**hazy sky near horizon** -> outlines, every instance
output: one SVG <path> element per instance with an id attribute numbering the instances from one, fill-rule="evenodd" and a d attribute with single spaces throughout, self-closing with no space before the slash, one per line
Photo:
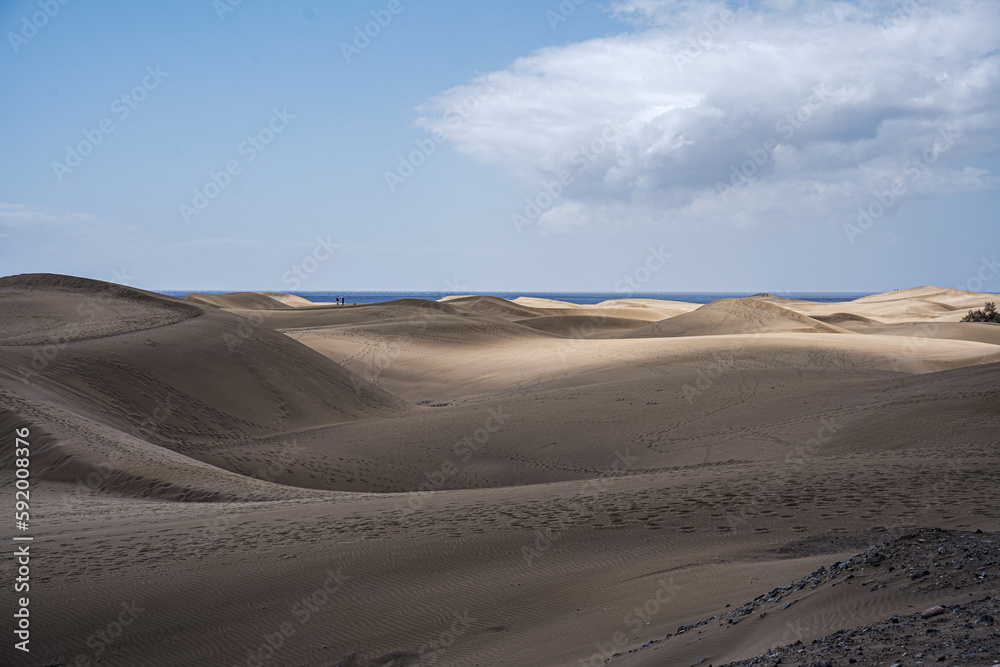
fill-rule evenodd
<path id="1" fill-rule="evenodd" d="M 924 284 L 1000 292 L 1000 177 L 1000 4 L 994 0 L 892 1 L 761 0 L 732 2 L 638 0 L 281 2 L 188 0 L 167 3 L 38 1 L 0 3 L 0 63 L 4 100 L 0 114 L 0 274 L 48 272 L 78 275 L 151 289 L 515 291 L 879 291 Z"/>

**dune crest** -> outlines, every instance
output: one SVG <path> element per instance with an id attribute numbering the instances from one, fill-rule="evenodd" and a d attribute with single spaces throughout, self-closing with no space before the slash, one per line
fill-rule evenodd
<path id="1" fill-rule="evenodd" d="M 47 274 L 28 274 L 0 278 L 0 312 L 4 313 L 0 326 L 0 346 L 59 344 L 123 334 L 171 325 L 202 315 L 201 310 L 178 300 L 150 292 L 94 280 Z"/>

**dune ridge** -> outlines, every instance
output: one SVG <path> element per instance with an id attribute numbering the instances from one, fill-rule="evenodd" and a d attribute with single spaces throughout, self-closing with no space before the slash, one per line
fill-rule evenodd
<path id="1" fill-rule="evenodd" d="M 707 304 L 693 311 L 675 316 L 622 335 L 625 338 L 718 335 L 727 334 L 751 334 L 775 332 L 814 333 L 850 333 L 846 330 L 823 322 L 768 301 L 751 297 L 746 299 L 724 299 Z"/>

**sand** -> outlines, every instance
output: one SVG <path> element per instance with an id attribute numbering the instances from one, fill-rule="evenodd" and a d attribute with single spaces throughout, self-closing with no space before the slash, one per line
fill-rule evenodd
<path id="1" fill-rule="evenodd" d="M 320 305 L 282 294 L 193 295 L 182 300 L 75 277 L 33 275 L 0 279 L 0 427 L 8 441 L 15 428 L 30 428 L 32 441 L 31 654 L 0 644 L 0 664 L 217 665 L 705 665 L 752 659 L 770 649 L 912 614 L 917 607 L 996 597 L 996 561 L 958 589 L 925 589 L 897 576 L 877 591 L 825 581 L 797 594 L 792 608 L 756 609 L 736 625 L 725 614 L 881 542 L 913 546 L 904 536 L 917 529 L 1000 530 L 1000 325 L 958 322 L 993 296 L 926 287 L 830 305 L 761 296 L 704 305 L 631 299 L 586 306 L 541 299 L 470 296 L 352 306 Z M 4 497 L 13 498 L 13 448 L 3 448 L 0 465 Z M 7 593 L 0 612 L 14 614 L 16 601 Z M 6 578 L 15 573 L 12 557 L 0 564 Z"/>

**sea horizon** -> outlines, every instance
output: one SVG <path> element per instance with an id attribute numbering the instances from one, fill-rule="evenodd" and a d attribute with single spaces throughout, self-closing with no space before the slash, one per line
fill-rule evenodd
<path id="1" fill-rule="evenodd" d="M 316 303 L 331 302 L 338 298 L 344 298 L 346 303 L 378 303 L 408 298 L 438 300 L 445 297 L 466 295 L 491 296 L 512 300 L 519 297 L 542 298 L 582 305 L 591 305 L 611 300 L 624 299 L 651 299 L 704 304 L 727 298 L 744 298 L 765 293 L 777 297 L 822 303 L 847 302 L 882 292 L 723 292 L 719 291 L 695 292 L 577 292 L 555 291 L 550 292 L 492 291 L 440 292 L 434 291 L 303 291 L 245 290 L 249 292 L 261 293 L 268 292 L 294 295 Z M 181 299 L 190 294 L 228 294 L 238 290 L 156 290 L 161 294 Z"/>

